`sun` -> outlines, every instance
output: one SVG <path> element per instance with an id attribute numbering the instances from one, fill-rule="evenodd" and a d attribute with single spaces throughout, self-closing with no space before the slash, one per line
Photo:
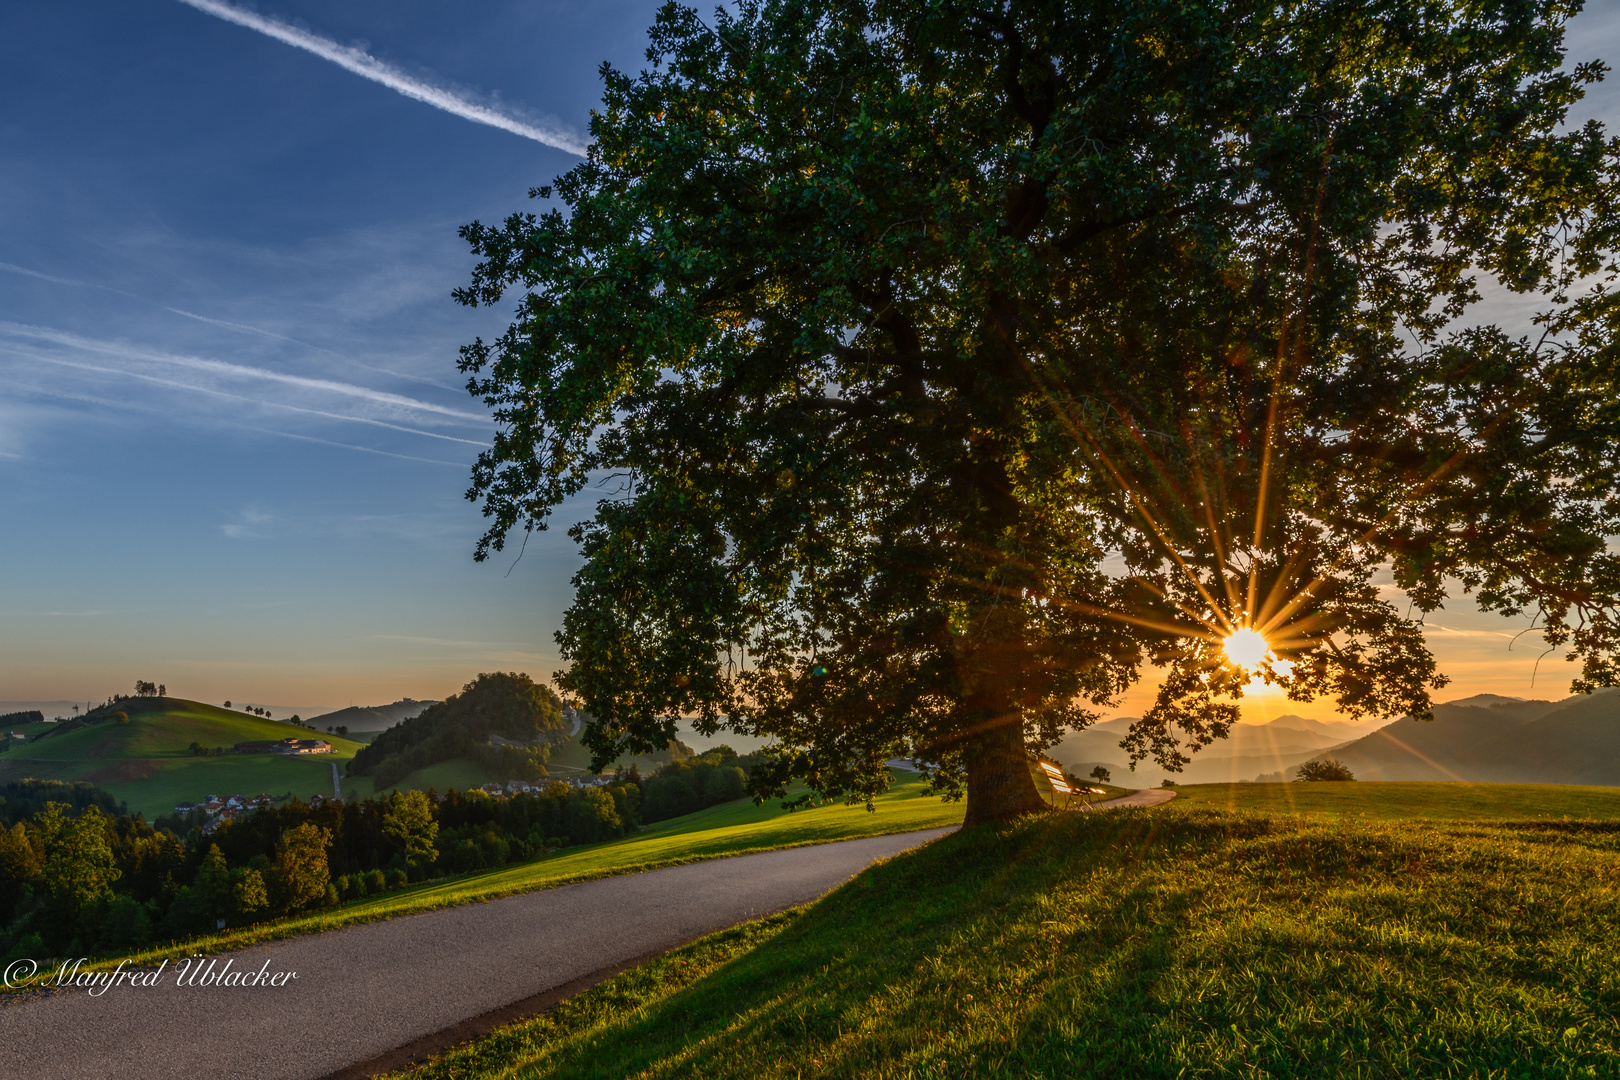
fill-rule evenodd
<path id="1" fill-rule="evenodd" d="M 1265 667 L 1272 658 L 1271 647 L 1262 634 L 1251 628 L 1244 627 L 1233 632 L 1224 639 L 1222 646 L 1228 662 L 1235 667 L 1252 673 Z"/>

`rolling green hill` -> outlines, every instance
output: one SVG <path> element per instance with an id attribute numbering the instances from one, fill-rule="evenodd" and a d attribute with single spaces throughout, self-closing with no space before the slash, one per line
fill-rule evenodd
<path id="1" fill-rule="evenodd" d="M 130 719 L 124 724 L 109 716 L 95 716 L 61 725 L 31 725 L 34 736 L 26 743 L 17 743 L 0 758 L 0 779 L 34 778 L 85 781 L 96 784 L 150 819 L 170 811 L 177 802 L 197 800 L 207 794 L 292 794 L 301 798 L 332 791 L 331 766 L 335 761 L 340 772 L 361 744 L 323 735 L 334 746 L 334 754 L 295 758 L 275 753 L 231 754 L 232 745 L 242 742 L 272 742 L 291 737 L 309 737 L 302 728 L 202 703 L 174 698 L 136 698 L 117 705 Z M 223 756 L 197 756 L 188 748 L 195 742 L 207 748 L 224 748 Z"/>
<path id="2" fill-rule="evenodd" d="M 1463 808 L 1468 821 L 1389 821 L 1212 810 L 1178 801 L 1154 810 L 1030 817 L 1012 826 L 972 828 L 877 865 L 810 907 L 719 933 L 594 988 L 536 1019 L 495 1032 L 411 1073 L 413 1080 L 468 1078 L 704 1078 L 1154 1077 L 1612 1077 L 1620 1043 L 1614 971 L 1620 960 L 1616 822 L 1494 822 L 1488 807 Z M 1520 816 L 1520 795 L 1508 792 L 1499 812 Z"/>

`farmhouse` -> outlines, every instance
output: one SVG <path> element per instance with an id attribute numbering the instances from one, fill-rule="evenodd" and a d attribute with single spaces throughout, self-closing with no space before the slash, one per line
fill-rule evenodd
<path id="1" fill-rule="evenodd" d="M 326 740 L 286 738 L 275 744 L 276 752 L 295 755 L 333 753 L 333 748 Z"/>

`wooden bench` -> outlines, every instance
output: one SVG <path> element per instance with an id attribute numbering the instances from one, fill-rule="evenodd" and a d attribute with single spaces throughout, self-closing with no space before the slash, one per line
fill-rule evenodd
<path id="1" fill-rule="evenodd" d="M 1041 760 L 1036 763 L 1045 775 L 1053 791 L 1066 797 L 1065 809 L 1076 794 L 1082 796 L 1083 806 L 1090 809 L 1089 796 L 1107 794 L 1103 789 L 1088 787 L 1077 788 L 1070 784 L 1059 767 L 1047 761 Z"/>

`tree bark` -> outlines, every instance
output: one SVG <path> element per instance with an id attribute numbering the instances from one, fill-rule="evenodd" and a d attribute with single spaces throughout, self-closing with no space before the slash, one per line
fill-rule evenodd
<path id="1" fill-rule="evenodd" d="M 1027 814 L 1047 811 L 1048 806 L 1038 791 L 1031 776 L 1028 755 L 1023 745 L 1022 726 L 1014 713 L 973 739 L 966 749 L 967 799 L 964 827 L 990 822 L 1010 820 Z"/>

